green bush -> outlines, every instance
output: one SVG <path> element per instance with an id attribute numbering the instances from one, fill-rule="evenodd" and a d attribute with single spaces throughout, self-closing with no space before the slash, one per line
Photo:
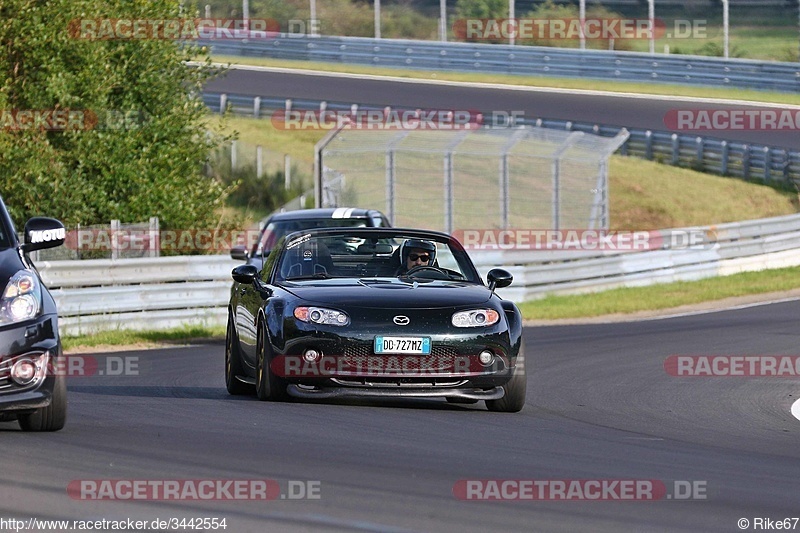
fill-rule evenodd
<path id="1" fill-rule="evenodd" d="M 167 19 L 181 16 L 177 0 L 154 2 L 123 0 L 51 0 L 43 3 L 26 0 L 4 0 L 0 5 L 0 39 L 4 50 L 0 57 L 0 108 L 8 119 L 10 110 L 71 110 L 81 112 L 86 120 L 77 128 L 50 130 L 38 127 L 0 127 L 0 189 L 18 225 L 32 215 L 46 214 L 61 218 L 67 225 L 105 223 L 112 219 L 135 223 L 158 215 L 164 227 L 200 227 L 211 224 L 226 192 L 222 184 L 201 174 L 201 164 L 222 139 L 205 135 L 205 107 L 199 97 L 205 82 L 217 72 L 206 63 L 194 69 L 185 63 L 200 51 L 165 39 L 93 40 L 76 38 L 69 29 L 82 19 Z M 105 122 L 105 118 L 122 113 L 130 114 L 130 122 Z M 92 116 L 100 121 L 93 125 Z"/>

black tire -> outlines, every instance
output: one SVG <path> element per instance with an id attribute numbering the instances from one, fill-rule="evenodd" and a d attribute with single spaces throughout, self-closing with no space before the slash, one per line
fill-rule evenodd
<path id="1" fill-rule="evenodd" d="M 272 359 L 269 348 L 267 347 L 266 336 L 263 325 L 259 324 L 257 344 L 256 392 L 258 399 L 264 401 L 285 401 L 289 399 L 287 391 L 287 383 L 273 373 L 270 367 L 270 363 Z"/>
<path id="2" fill-rule="evenodd" d="M 486 400 L 485 403 L 488 410 L 495 412 L 517 412 L 521 411 L 525 404 L 527 385 L 527 376 L 526 374 L 522 348 L 521 346 L 516 365 L 512 378 L 503 386 L 504 394 L 502 398 L 495 400 Z"/>
<path id="3" fill-rule="evenodd" d="M 18 421 L 20 428 L 24 431 L 56 431 L 61 430 L 64 426 L 66 421 L 67 407 L 67 397 L 66 378 L 62 373 L 58 373 L 55 377 L 54 387 L 50 404 L 48 406 L 38 409 L 33 413 L 22 415 L 18 415 Z"/>
<path id="4" fill-rule="evenodd" d="M 252 386 L 237 379 L 236 375 L 244 375 L 238 343 L 235 333 L 232 317 L 229 312 L 227 327 L 225 351 L 225 378 L 226 388 L 229 394 L 234 395 L 243 395 L 252 394 L 254 390 Z"/>

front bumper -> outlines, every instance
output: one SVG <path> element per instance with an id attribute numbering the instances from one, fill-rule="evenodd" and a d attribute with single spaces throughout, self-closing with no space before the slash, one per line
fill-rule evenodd
<path id="1" fill-rule="evenodd" d="M 57 315 L 45 315 L 37 319 L 0 328 L 0 412 L 31 411 L 50 405 L 56 378 L 55 370 L 61 366 L 61 353 L 57 330 Z M 8 371 L 11 365 L 2 363 L 15 360 L 25 355 L 40 357 L 43 365 L 42 378 L 27 386 L 19 386 L 10 379 Z"/>
<path id="2" fill-rule="evenodd" d="M 338 398 L 438 398 L 446 397 L 476 400 L 494 400 L 502 398 L 504 394 L 502 387 L 497 387 L 487 390 L 472 388 L 445 388 L 441 387 L 389 388 L 333 387 L 309 387 L 293 384 L 288 386 L 287 391 L 291 396 L 304 399 L 319 398 L 323 399 Z"/>

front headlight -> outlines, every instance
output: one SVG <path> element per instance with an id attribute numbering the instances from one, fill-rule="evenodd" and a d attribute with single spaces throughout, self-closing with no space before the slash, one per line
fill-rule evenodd
<path id="1" fill-rule="evenodd" d="M 499 321 L 499 313 L 493 309 L 478 309 L 476 310 L 471 310 L 458 312 L 452 315 L 452 325 L 456 327 L 482 327 L 494 325 Z"/>
<path id="2" fill-rule="evenodd" d="M 18 322 L 36 317 L 41 310 L 41 288 L 37 276 L 31 270 L 20 270 L 10 279 L 3 293 L 0 303 L 0 323 L 5 324 Z"/>
<path id="3" fill-rule="evenodd" d="M 319 324 L 341 326 L 345 326 L 349 324 L 349 318 L 347 314 L 335 310 L 318 307 L 297 307 L 294 311 L 295 318 L 304 322 Z"/>

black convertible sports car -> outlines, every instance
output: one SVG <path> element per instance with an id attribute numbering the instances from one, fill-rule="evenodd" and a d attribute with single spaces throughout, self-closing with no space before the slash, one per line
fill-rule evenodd
<path id="1" fill-rule="evenodd" d="M 25 243 L 19 243 L 12 221 L 4 204 L 0 199 L 0 287 L 4 286 L 0 304 L 0 421 L 16 420 L 24 431 L 57 431 L 65 425 L 67 406 L 67 393 L 64 373 L 58 371 L 64 364 L 58 330 L 56 305 L 28 256 L 29 252 L 63 244 L 66 234 L 63 224 L 55 219 L 40 217 L 31 218 L 25 225 Z"/>
<path id="2" fill-rule="evenodd" d="M 513 277 L 502 268 L 489 271 L 486 287 L 460 242 L 444 233 L 418 230 L 373 228 L 336 228 L 293 232 L 282 239 L 264 261 L 262 270 L 251 263 L 234 268 L 225 356 L 225 383 L 230 394 L 248 394 L 254 391 L 260 400 L 284 400 L 291 396 L 301 398 L 366 397 L 442 397 L 454 403 L 473 403 L 483 399 L 490 411 L 518 412 L 524 405 L 527 385 L 523 362 L 521 314 L 516 306 L 494 294 L 494 288 L 509 286 Z"/>

